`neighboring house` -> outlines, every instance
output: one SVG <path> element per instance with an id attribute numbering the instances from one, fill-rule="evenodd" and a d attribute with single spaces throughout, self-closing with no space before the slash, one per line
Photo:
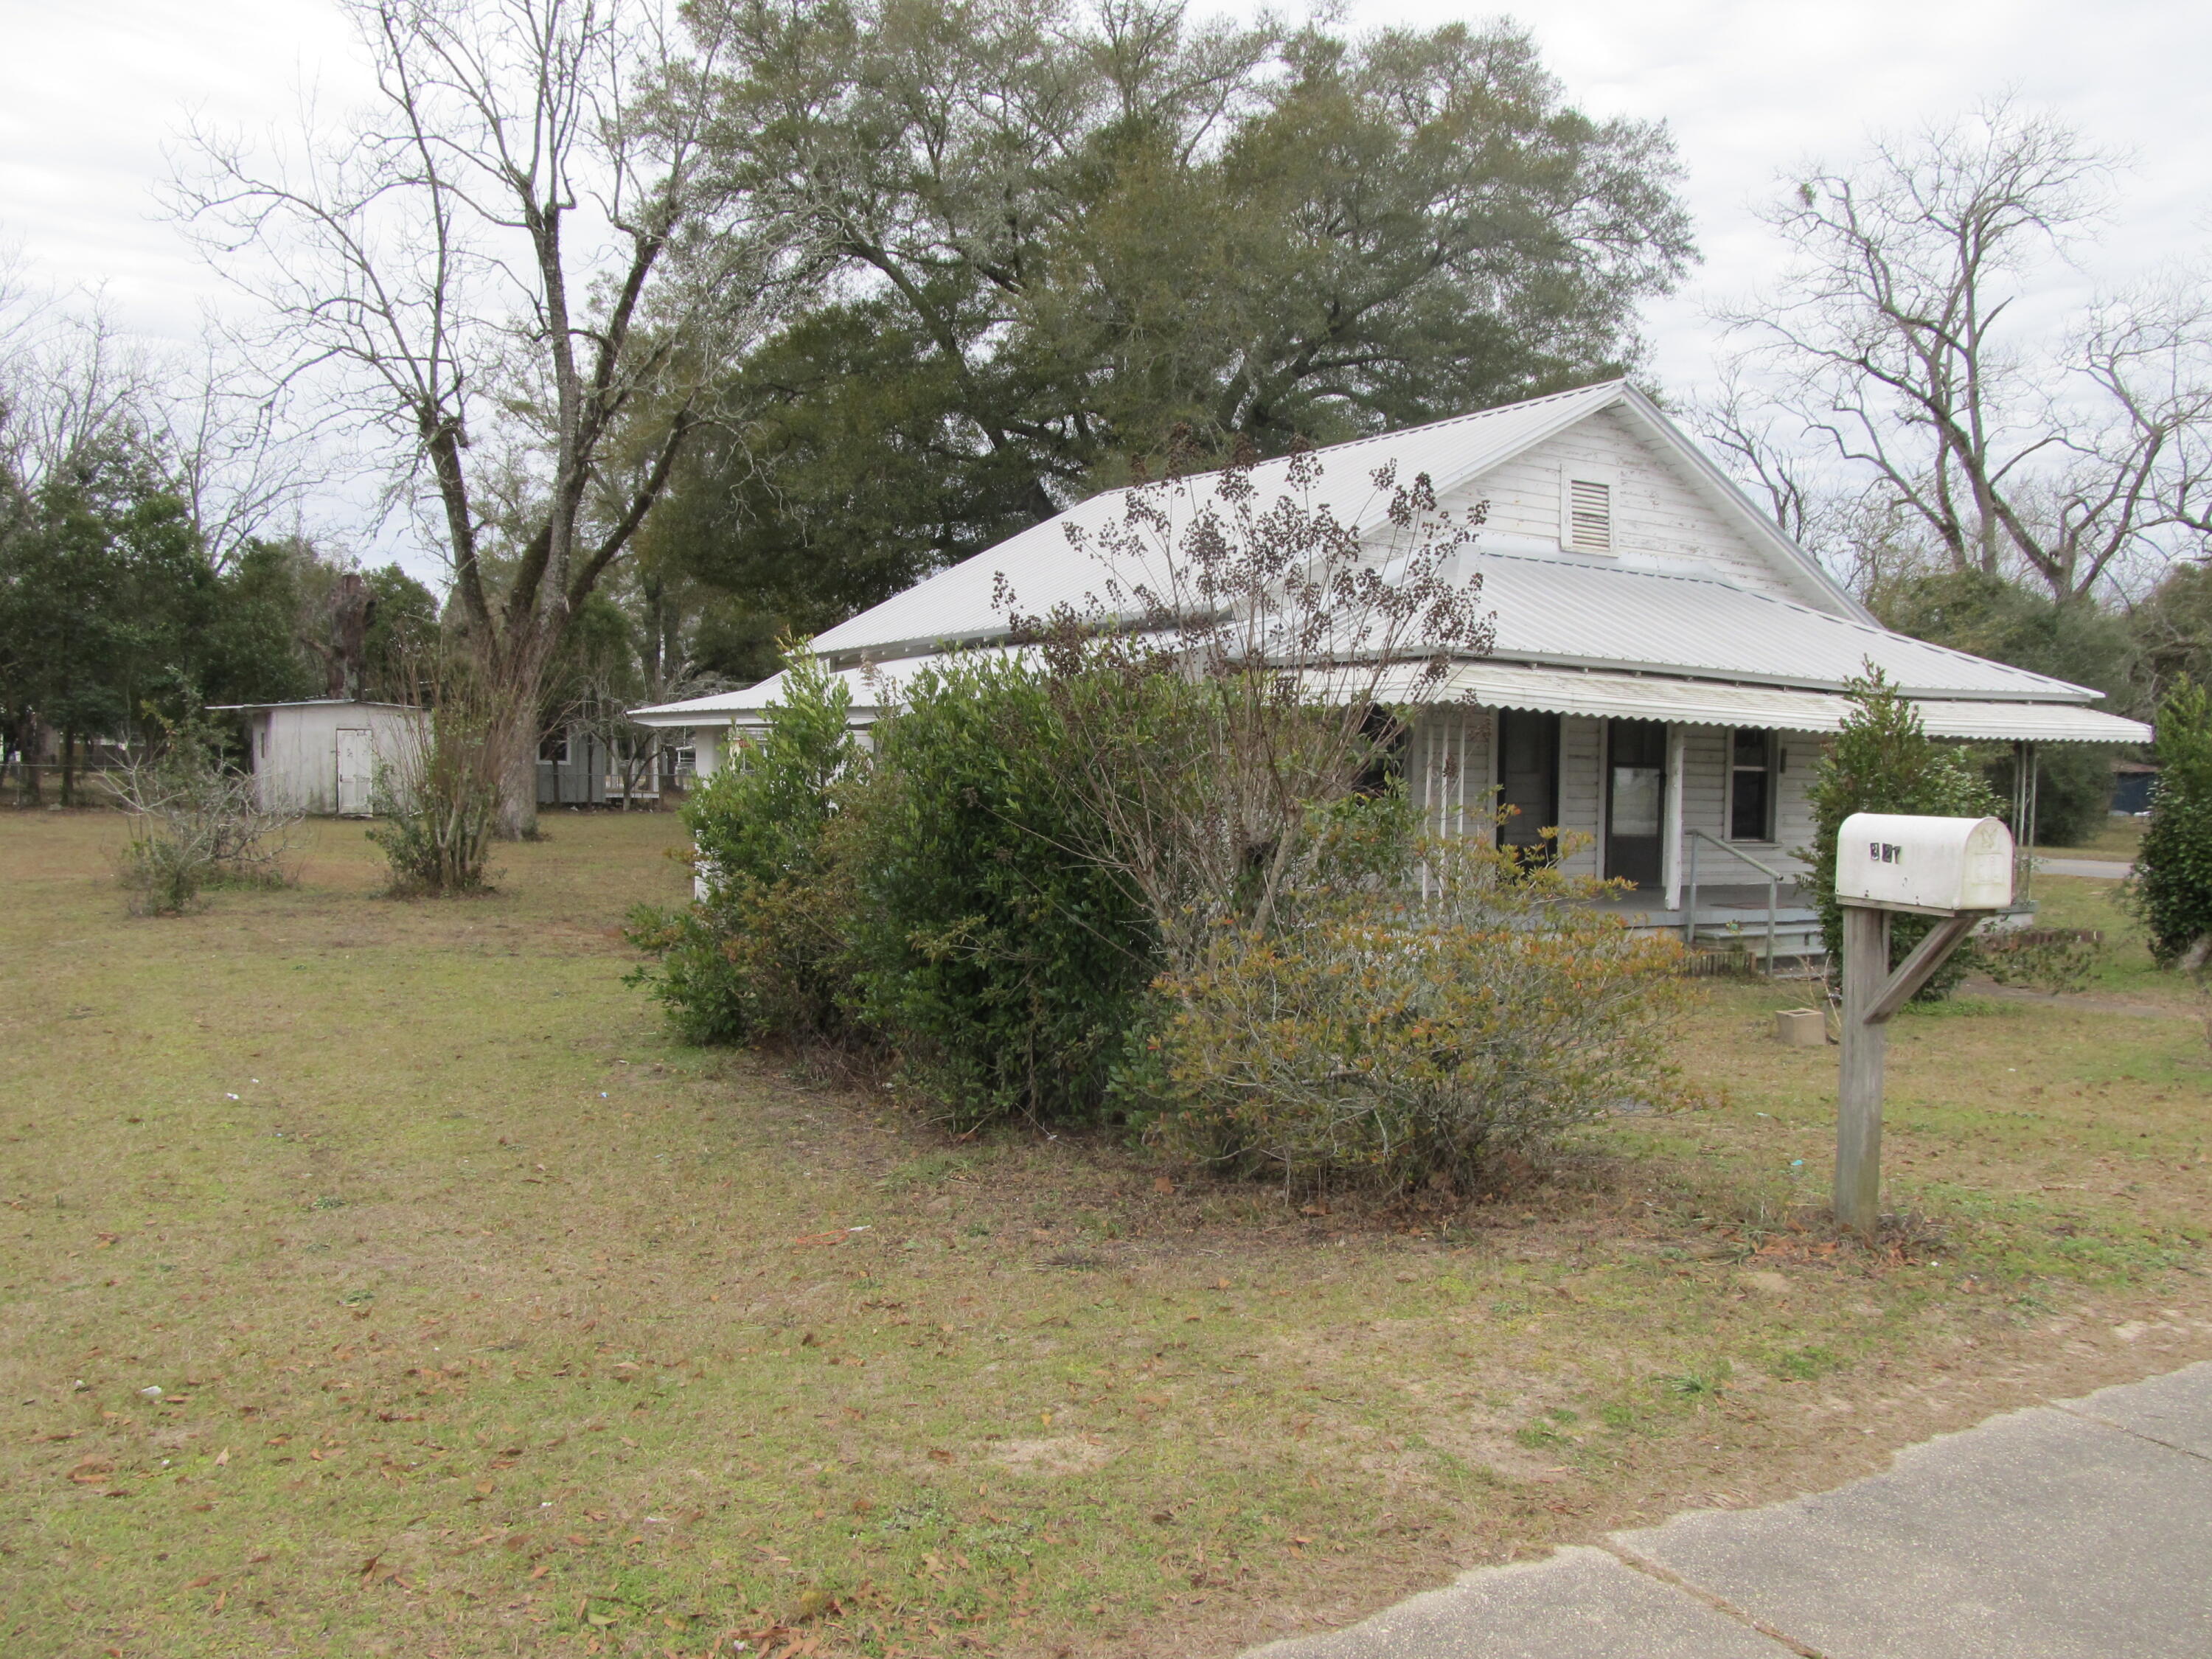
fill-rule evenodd
<path id="1" fill-rule="evenodd" d="M 1917 703 L 1932 736 L 2017 744 L 2145 742 L 2148 727 L 2095 709 L 2100 693 L 1892 633 L 1778 528 L 1656 405 L 1625 382 L 1611 382 L 1324 449 L 1316 495 L 1377 541 L 1387 502 L 1370 475 L 1393 460 L 1401 478 L 1427 473 L 1445 509 L 1488 504 L 1484 527 L 1463 564 L 1483 574 L 1482 607 L 1496 615 L 1492 652 L 1460 664 L 1413 726 L 1405 761 L 1408 793 L 1439 831 L 1489 833 L 1495 801 L 1517 808 L 1509 839 L 1553 824 L 1590 839 L 1569 867 L 1638 884 L 1632 906 L 1653 924 L 1730 927 L 1767 916 L 1766 876 L 1802 873 L 1793 851 L 1811 837 L 1807 789 L 1822 741 L 1845 717 L 1844 683 L 1874 664 Z M 1030 615 L 1100 591 L 1107 572 L 1066 533 L 1121 522 L 1124 491 L 1098 495 L 820 635 L 811 648 L 852 685 L 856 722 L 896 703 L 900 681 L 943 650 L 1004 642 L 1007 619 L 993 606 L 1000 576 Z M 733 728 L 758 724 L 778 695 L 780 676 L 745 690 L 634 710 L 641 725 L 692 731 L 701 773 L 711 772 Z M 1286 461 L 1255 470 L 1261 500 L 1282 493 Z M 1692 915 L 1685 890 L 1694 879 L 1707 888 Z"/>
<path id="2" fill-rule="evenodd" d="M 365 817 L 372 814 L 377 767 L 392 764 L 404 752 L 403 744 L 419 740 L 423 716 L 421 710 L 396 704 L 329 698 L 283 703 L 211 707 L 209 713 L 237 713 L 244 716 L 247 746 L 258 793 L 264 806 L 302 811 L 311 814 Z"/>
<path id="3" fill-rule="evenodd" d="M 2109 810 L 2115 814 L 2143 815 L 2149 811 L 2160 769 L 2157 763 L 2126 760 L 2114 762 L 2113 791 Z"/>
<path id="4" fill-rule="evenodd" d="M 605 742 L 586 722 L 574 721 L 547 733 L 540 740 L 537 766 L 537 801 L 539 805 L 600 805 L 610 800 L 609 773 L 620 765 Z M 613 796 L 620 795 L 618 784 Z"/>

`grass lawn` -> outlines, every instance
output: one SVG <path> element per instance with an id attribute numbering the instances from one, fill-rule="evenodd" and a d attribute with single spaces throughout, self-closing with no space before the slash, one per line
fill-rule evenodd
<path id="1" fill-rule="evenodd" d="M 2211 1077 L 2201 1009 L 2127 945 L 2084 996 L 2055 1001 L 1984 991 L 1899 1023 L 1892 1047 L 1890 1194 L 1911 1230 L 1877 1251 L 1823 1233 L 1834 1055 L 1778 1047 L 1766 1029 L 1803 987 L 1701 983 L 1680 1048 L 1704 1105 L 1609 1122 L 1508 1196 L 1454 1213 L 1297 1213 L 1269 1190 L 1194 1181 L 1109 1141 L 1022 1134 L 954 1143 L 883 1098 L 666 1040 L 615 930 L 630 902 L 681 892 L 672 818 L 557 816 L 546 842 L 506 850 L 501 892 L 473 902 L 391 902 L 357 825 L 319 824 L 294 890 L 222 894 L 185 919 L 131 921 L 108 873 L 118 819 L 56 812 L 1 816 L 0 1054 L 0 1652 L 14 1656 L 674 1653 L 1209 1655 L 1355 1616 L 1449 1574 L 1694 1505 L 1753 1504 L 1873 1470 L 1896 1447 L 2002 1409 L 2212 1356 L 2204 1239 Z M 2051 921 L 2122 930 L 2097 882 L 2039 881 Z"/>
<path id="2" fill-rule="evenodd" d="M 2034 850 L 2038 856 L 2130 861 L 2137 855 L 2148 819 L 2130 815 L 2107 814 L 2098 830 L 2086 843 L 2075 847 L 2038 846 Z"/>

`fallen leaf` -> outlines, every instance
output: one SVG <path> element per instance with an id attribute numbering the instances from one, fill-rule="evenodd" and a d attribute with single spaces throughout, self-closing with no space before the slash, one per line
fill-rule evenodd
<path id="1" fill-rule="evenodd" d="M 951 1462 L 953 1459 L 953 1455 L 950 1450 L 940 1449 L 930 1449 L 927 1455 L 931 1460 L 945 1463 Z"/>
<path id="2" fill-rule="evenodd" d="M 540 1563 L 528 1576 L 532 1580 L 543 1579 L 550 1571 L 550 1563 Z"/>
<path id="3" fill-rule="evenodd" d="M 1175 1189 L 1172 1180 L 1165 1176 L 1155 1176 L 1152 1188 L 1157 1194 L 1172 1194 Z"/>
<path id="4" fill-rule="evenodd" d="M 225 1448 L 216 1456 L 214 1461 L 215 1465 L 218 1467 L 227 1466 L 230 1459 L 231 1453 L 229 1448 Z"/>
<path id="5" fill-rule="evenodd" d="M 197 1589 L 204 1588 L 214 1582 L 216 1575 L 210 1572 L 191 1582 L 185 1587 L 189 1589 Z"/>

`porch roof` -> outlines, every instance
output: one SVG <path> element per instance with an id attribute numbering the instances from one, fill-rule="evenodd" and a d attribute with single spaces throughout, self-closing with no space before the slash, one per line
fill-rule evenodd
<path id="1" fill-rule="evenodd" d="M 1608 718 L 1650 720 L 1679 724 L 1750 727 L 1823 732 L 1839 730 L 1852 706 L 1847 698 L 1833 693 L 1631 674 L 1575 671 L 1482 659 L 1461 665 L 1427 697 L 1433 701 L 1461 701 L 1478 706 Z M 2142 723 L 2071 703 L 1913 699 L 1929 736 L 1971 740 L 2132 744 L 2149 741 L 2152 730 Z"/>
<path id="2" fill-rule="evenodd" d="M 1852 705 L 1844 696 L 1827 692 L 1639 674 L 1586 671 L 1485 659 L 1461 663 L 1437 685 L 1409 667 L 1398 692 L 1410 701 L 1681 724 L 1826 732 L 1839 730 Z M 2151 739 L 2148 726 L 2069 702 L 1914 699 L 1929 735 L 1963 740 L 2136 744 Z M 782 674 L 747 690 L 632 712 L 638 723 L 659 728 L 757 723 L 781 696 Z M 851 693 L 854 723 L 866 724 L 897 700 L 902 682 L 934 659 L 925 656 L 830 672 Z M 975 654 L 1006 655 L 1004 648 Z"/>

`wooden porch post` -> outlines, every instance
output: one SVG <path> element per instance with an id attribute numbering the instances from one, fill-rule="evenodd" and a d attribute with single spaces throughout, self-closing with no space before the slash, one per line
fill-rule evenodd
<path id="1" fill-rule="evenodd" d="M 1668 727 L 1666 776 L 1662 823 L 1662 874 L 1665 907 L 1669 912 L 1680 908 L 1682 900 L 1682 848 L 1684 838 L 1685 767 L 1686 750 L 1686 729 L 1678 724 Z"/>

